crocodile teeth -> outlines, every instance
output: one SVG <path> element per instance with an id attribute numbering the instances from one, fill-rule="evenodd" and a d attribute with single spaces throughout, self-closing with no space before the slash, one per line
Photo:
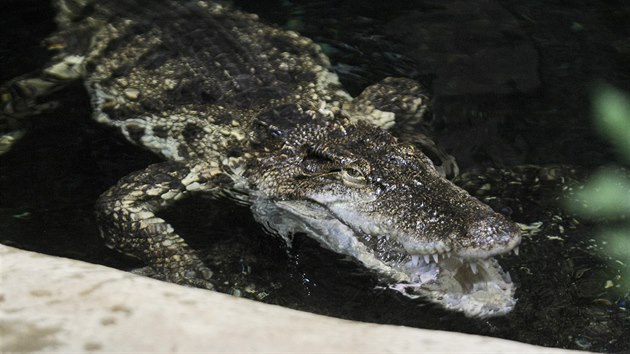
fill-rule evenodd
<path id="1" fill-rule="evenodd" d="M 430 262 L 431 257 L 428 255 L 423 255 L 423 258 L 426 264 L 429 264 Z"/>
<path id="2" fill-rule="evenodd" d="M 432 257 L 436 264 L 437 262 L 438 264 L 439 257 L 437 253 L 433 254 L 432 253 Z"/>
<path id="3" fill-rule="evenodd" d="M 475 263 L 471 263 L 469 264 L 471 269 L 474 274 L 477 274 L 478 273 L 477 264 Z"/>
<path id="4" fill-rule="evenodd" d="M 513 249 L 514 254 L 518 256 L 519 254 L 519 248 L 518 246 Z"/>
<path id="5" fill-rule="evenodd" d="M 419 258 L 419 256 L 417 255 L 412 255 L 411 258 L 411 262 L 413 266 L 418 266 Z"/>

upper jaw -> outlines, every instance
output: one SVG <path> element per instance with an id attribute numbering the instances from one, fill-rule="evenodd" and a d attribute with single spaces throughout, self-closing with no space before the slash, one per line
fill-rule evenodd
<path id="1" fill-rule="evenodd" d="M 379 227 L 374 227 L 344 222 L 359 234 L 374 236 L 385 236 L 393 242 L 400 246 L 405 253 L 411 257 L 416 256 L 426 259 L 440 259 L 455 256 L 467 260 L 484 259 L 508 253 L 515 249 L 518 254 L 518 246 L 521 241 L 521 235 L 516 225 L 509 224 L 508 228 L 501 235 L 495 236 L 487 236 L 489 240 L 496 239 L 495 244 L 491 241 L 486 242 L 481 245 L 475 244 L 471 244 L 463 245 L 456 241 L 457 236 L 446 236 L 439 238 L 428 239 L 422 236 L 417 236 L 407 232 L 399 230 L 391 230 L 387 228 Z"/>
<path id="2" fill-rule="evenodd" d="M 479 221 L 473 223 L 462 235 L 452 231 L 441 237 L 435 237 L 428 238 L 414 230 L 408 231 L 385 225 L 397 225 L 395 223 L 368 217 L 359 211 L 351 212 L 346 209 L 342 212 L 334 207 L 326 206 L 314 201 L 325 209 L 333 216 L 353 230 L 356 234 L 364 239 L 379 237 L 385 239 L 384 241 L 391 249 L 409 256 L 410 260 L 417 259 L 437 261 L 454 256 L 470 262 L 508 253 L 515 248 L 517 253 L 521 238 L 520 231 L 517 226 L 500 215 L 492 212 Z M 494 225 L 487 227 L 489 223 Z"/>

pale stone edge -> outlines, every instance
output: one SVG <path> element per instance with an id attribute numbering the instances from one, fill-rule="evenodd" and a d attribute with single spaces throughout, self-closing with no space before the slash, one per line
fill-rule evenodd
<path id="1" fill-rule="evenodd" d="M 501 339 L 449 332 L 417 329 L 399 326 L 381 325 L 349 321 L 298 311 L 198 289 L 177 286 L 98 265 L 25 251 L 0 244 L 0 351 L 5 352 L 260 352 L 287 353 L 410 353 L 414 352 L 545 353 L 578 353 L 573 351 L 540 347 Z"/>

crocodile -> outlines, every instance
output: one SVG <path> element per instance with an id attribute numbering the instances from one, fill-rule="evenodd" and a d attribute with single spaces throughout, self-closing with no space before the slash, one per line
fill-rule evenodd
<path id="1" fill-rule="evenodd" d="M 213 289 L 212 271 L 197 253 L 158 212 L 187 196 L 200 194 L 215 198 L 227 198 L 250 207 L 255 219 L 270 233 L 281 237 L 290 245 L 293 235 L 301 232 L 318 241 L 324 248 L 348 256 L 379 276 L 383 284 L 410 297 L 419 297 L 474 318 L 507 314 L 515 306 L 514 285 L 508 273 L 503 271 L 495 257 L 516 250 L 521 238 L 517 225 L 453 184 L 444 176 L 456 170 L 456 164 L 427 138 L 395 137 L 391 127 L 424 121 L 431 99 L 423 85 L 409 78 L 387 78 L 368 87 L 356 97 L 351 97 L 343 88 L 321 48 L 310 39 L 261 21 L 256 15 L 237 10 L 228 4 L 203 0 L 140 1 L 136 0 L 55 0 L 57 29 L 44 43 L 53 53 L 47 67 L 11 80 L 0 88 L 0 121 L 5 147 L 18 138 L 24 121 L 32 115 L 55 108 L 50 96 L 73 82 L 82 81 L 90 97 L 94 119 L 121 133 L 131 142 L 152 151 L 165 160 L 124 177 L 95 201 L 98 225 L 107 246 L 138 258 L 146 265 L 139 273 L 183 285 Z M 433 152 L 434 162 L 422 150 Z"/>

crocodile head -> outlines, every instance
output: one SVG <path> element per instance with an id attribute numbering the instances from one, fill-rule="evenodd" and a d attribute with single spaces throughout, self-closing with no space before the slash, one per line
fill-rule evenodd
<path id="1" fill-rule="evenodd" d="M 333 251 L 351 256 L 367 267 L 377 272 L 390 287 L 410 296 L 422 296 L 449 309 L 460 311 L 469 316 L 484 317 L 505 314 L 515 306 L 514 287 L 508 274 L 504 272 L 493 257 L 511 251 L 520 243 L 520 236 L 517 226 L 438 174 L 431 161 L 423 154 L 412 147 L 400 144 L 387 132 L 360 122 L 353 125 L 324 124 L 296 129 L 283 137 L 281 147 L 258 160 L 259 174 L 256 180 L 257 197 L 252 207 L 256 218 L 271 231 L 286 237 L 295 232 L 305 232 Z"/>

